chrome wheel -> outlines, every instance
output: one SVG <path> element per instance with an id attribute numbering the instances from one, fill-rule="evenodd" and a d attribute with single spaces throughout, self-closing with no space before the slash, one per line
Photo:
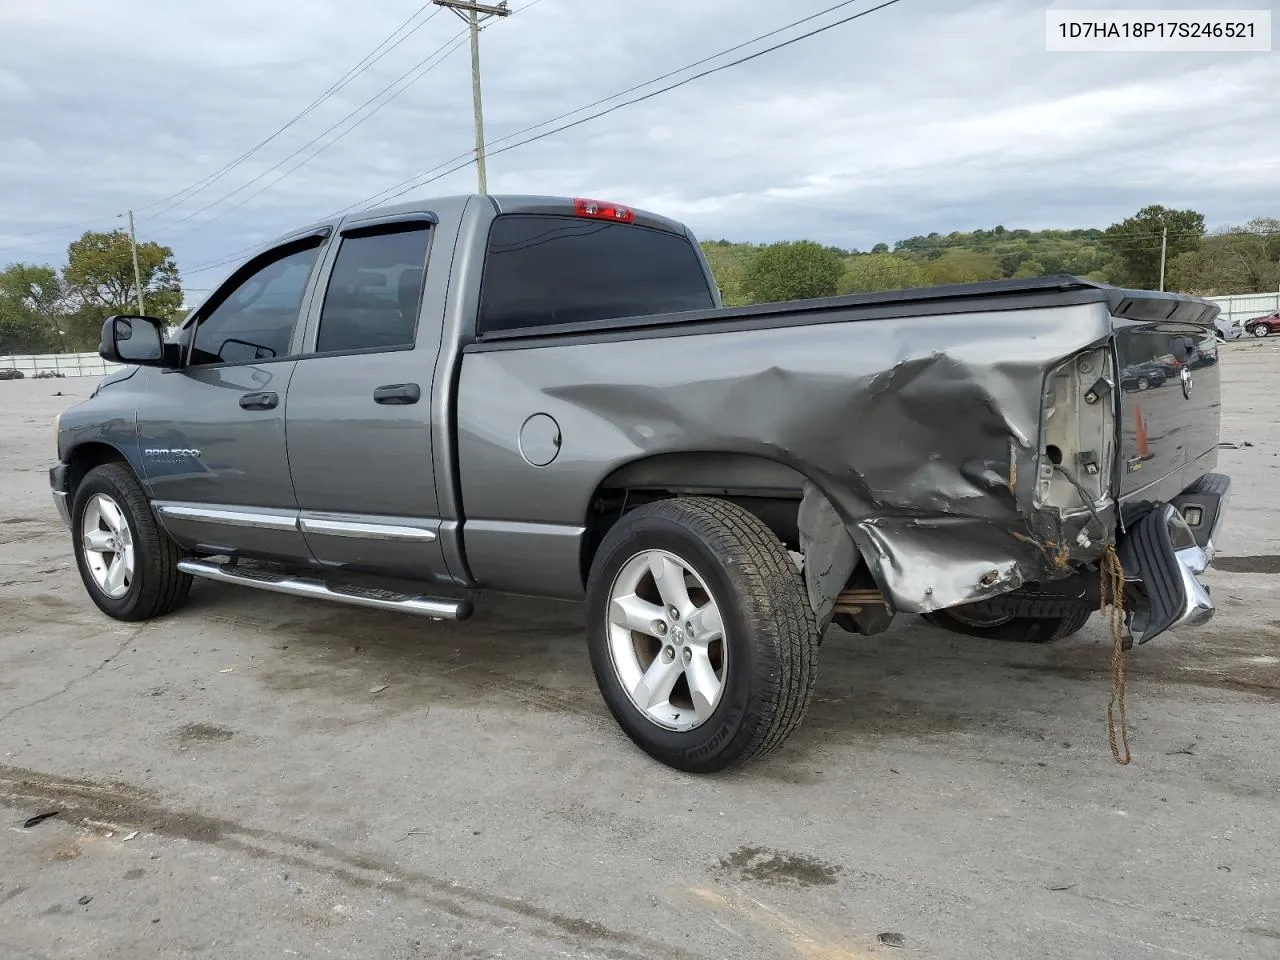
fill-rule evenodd
<path id="1" fill-rule="evenodd" d="M 109 598 L 118 599 L 126 595 L 132 585 L 135 569 L 135 553 L 128 522 L 116 501 L 104 494 L 95 494 L 85 506 L 81 524 L 81 543 L 86 564 L 97 588 Z"/>
<path id="2" fill-rule="evenodd" d="M 1260 324 L 1254 328 L 1253 332 L 1255 337 L 1262 338 L 1269 335 L 1270 331 L 1268 326 Z"/>
<path id="3" fill-rule="evenodd" d="M 634 706 L 650 721 L 666 730 L 681 731 L 693 730 L 709 719 L 722 698 L 727 674 L 727 648 L 721 611 L 702 578 L 673 553 L 649 549 L 630 558 L 615 577 L 609 592 L 606 627 L 610 657 L 619 682 Z"/>

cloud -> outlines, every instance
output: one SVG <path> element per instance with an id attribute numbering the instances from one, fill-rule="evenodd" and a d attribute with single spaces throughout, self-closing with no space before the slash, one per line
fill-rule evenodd
<path id="1" fill-rule="evenodd" d="M 1214 225 L 1280 213 L 1280 59 L 1266 54 L 1048 54 L 1045 48 L 1044 8 L 1011 0 L 904 0 L 890 8 L 551 137 L 490 157 L 491 190 L 602 196 L 685 219 L 701 236 L 761 240 L 805 237 L 863 249 L 917 233 L 989 226 L 1103 226 L 1151 202 L 1194 207 Z M 456 16 L 428 5 L 414 23 L 435 15 L 386 56 L 226 175 L 183 202 L 159 202 L 233 162 L 313 101 L 423 4 L 420 0 L 360 5 L 358 18 L 344 0 L 226 0 L 219 4 L 152 4 L 137 0 L 46 0 L 0 7 L 6 54 L 0 80 L 0 258 L 58 262 L 81 230 L 110 228 L 127 207 L 137 211 L 140 235 L 173 244 L 183 268 L 198 266 L 330 213 L 462 155 L 473 146 L 469 63 L 465 44 L 432 69 L 398 79 L 461 31 Z M 828 6 L 833 0 L 780 5 L 766 0 L 539 0 L 481 35 L 487 134 L 501 138 Z M 420 188 L 419 196 L 474 190 L 474 169 L 468 167 Z M 398 94 L 358 126 L 342 118 L 392 83 Z M 862 0 L 809 26 L 871 6 Z M 208 286 L 218 270 L 188 278 L 193 287 Z"/>

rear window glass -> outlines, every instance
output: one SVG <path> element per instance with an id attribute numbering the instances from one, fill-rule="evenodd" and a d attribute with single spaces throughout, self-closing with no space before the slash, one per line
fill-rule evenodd
<path id="1" fill-rule="evenodd" d="M 714 301 L 700 261 L 689 239 L 646 227 L 574 218 L 536 215 L 509 215 L 496 218 L 490 233 L 482 286 L 479 325 L 480 333 L 711 308 Z"/>

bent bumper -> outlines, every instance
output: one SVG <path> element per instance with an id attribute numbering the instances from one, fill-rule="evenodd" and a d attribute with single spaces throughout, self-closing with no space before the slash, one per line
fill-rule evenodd
<path id="1" fill-rule="evenodd" d="M 71 526 L 68 480 L 68 466 L 60 463 L 50 468 L 49 475 L 52 496 L 60 517 L 69 530 Z"/>
<path id="2" fill-rule="evenodd" d="M 1202 625 L 1213 617 L 1215 609 L 1207 587 L 1198 579 L 1211 564 L 1215 550 L 1214 543 L 1230 494 L 1230 478 L 1220 474 L 1208 474 L 1172 502 L 1155 508 L 1131 528 L 1120 546 L 1120 556 L 1127 580 L 1133 582 L 1140 602 L 1134 609 L 1131 628 L 1140 635 L 1139 643 L 1145 643 L 1167 630 Z"/>

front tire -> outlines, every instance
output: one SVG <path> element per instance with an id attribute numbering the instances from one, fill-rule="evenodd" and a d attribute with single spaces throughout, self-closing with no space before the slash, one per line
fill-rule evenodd
<path id="1" fill-rule="evenodd" d="M 1270 330 L 1268 326 L 1264 324 L 1258 324 L 1253 331 L 1253 335 L 1258 338 L 1264 338 L 1268 336 L 1270 332 Z"/>
<path id="2" fill-rule="evenodd" d="M 996 617 L 974 614 L 963 607 L 936 611 L 924 615 L 930 622 L 951 632 L 974 637 L 999 641 L 1040 644 L 1055 642 L 1079 632 L 1088 622 L 1094 611 L 1092 606 L 1081 607 L 1077 606 L 1056 617 Z"/>
<path id="3" fill-rule="evenodd" d="M 90 470 L 77 486 L 72 511 L 72 529 L 77 566 L 90 598 L 105 614 L 121 621 L 142 621 L 172 612 L 182 605 L 188 594 L 193 579 L 176 568 L 182 553 L 157 522 L 143 490 L 130 470 L 122 464 L 108 463 Z"/>
<path id="4" fill-rule="evenodd" d="M 593 562 L 587 588 L 588 641 L 593 671 L 606 705 L 623 730 L 639 747 L 664 764 L 688 772 L 710 772 L 746 762 L 779 746 L 799 726 L 812 696 L 819 636 L 803 584 L 787 548 L 760 519 L 733 503 L 711 498 L 676 498 L 645 505 L 626 514 L 606 535 Z"/>

